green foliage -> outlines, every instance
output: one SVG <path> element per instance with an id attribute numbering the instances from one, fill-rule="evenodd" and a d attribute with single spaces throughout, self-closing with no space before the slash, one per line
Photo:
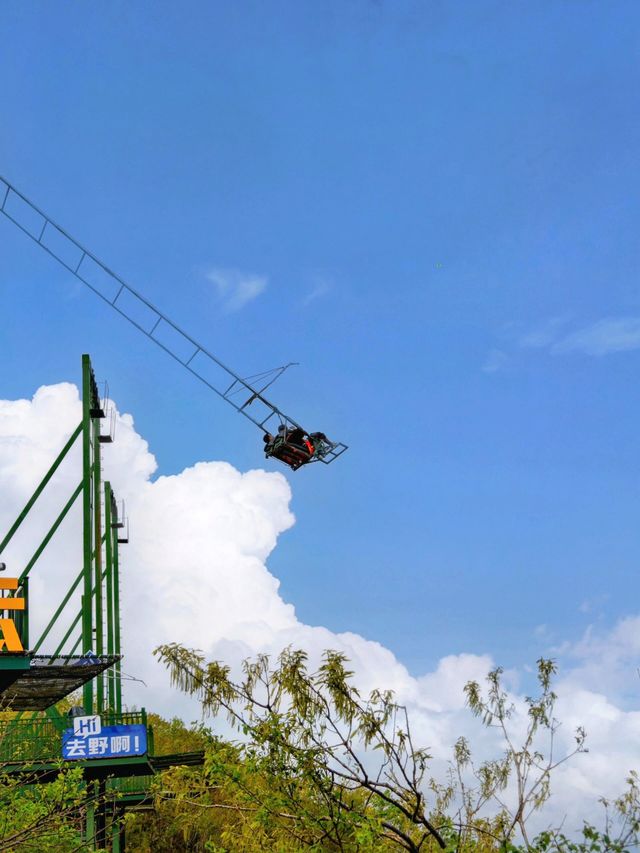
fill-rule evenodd
<path id="1" fill-rule="evenodd" d="M 19 778 L 5 774 L 0 775 L 0 851 L 19 851 L 25 853 L 75 853 L 86 849 L 81 836 L 81 817 L 86 795 L 81 768 L 61 769 L 55 781 L 45 784 L 34 784 L 34 779 L 29 777 Z"/>
<path id="2" fill-rule="evenodd" d="M 425 850 L 432 839 L 443 849 L 445 842 L 430 818 L 422 785 L 429 755 L 413 746 L 406 710 L 394 702 L 391 692 L 375 691 L 365 698 L 356 689 L 342 653 L 327 651 L 317 672 L 308 672 L 306 652 L 285 648 L 273 669 L 265 655 L 244 663 L 244 679 L 238 683 L 231 680 L 229 668 L 217 662 L 205 663 L 201 654 L 171 644 L 156 651 L 168 667 L 174 684 L 201 699 L 204 709 L 214 714 L 225 711 L 229 720 L 244 736 L 240 742 L 207 750 L 206 773 L 212 784 L 232 799 L 243 826 L 250 815 L 253 835 L 257 833 L 264 845 L 284 834 L 286 850 L 296 844 L 307 849 L 343 849 L 378 850 L 388 846 L 412 851 Z M 377 752 L 375 763 L 368 756 Z"/>
<path id="3" fill-rule="evenodd" d="M 471 713 L 503 738 L 503 754 L 476 765 L 471 744 L 462 736 L 454 745 L 449 777 L 445 781 L 428 778 L 429 754 L 414 745 L 407 714 L 389 691 L 375 691 L 364 697 L 355 686 L 345 657 L 329 650 L 316 671 L 309 671 L 306 653 L 286 648 L 273 666 L 265 655 L 245 662 L 241 680 L 232 681 L 229 667 L 177 646 L 165 646 L 158 650 L 176 685 L 201 699 L 205 711 L 225 714 L 240 734 L 234 743 L 217 738 L 203 725 L 151 716 L 157 754 L 205 751 L 203 767 L 173 767 L 152 780 L 153 809 L 127 814 L 127 847 L 134 853 L 295 853 L 302 850 L 370 853 L 399 850 L 440 853 L 632 853 L 640 839 L 640 785 L 632 772 L 624 795 L 610 802 L 602 800 L 604 819 L 601 829 L 587 823 L 576 837 L 553 829 L 529 839 L 528 820 L 550 798 L 553 769 L 584 749 L 584 731 L 577 729 L 574 748 L 564 755 L 556 756 L 552 744 L 558 724 L 554 716 L 554 662 L 538 660 L 538 691 L 524 701 L 528 724 L 519 741 L 514 738 L 514 708 L 499 667 L 488 674 L 485 686 L 471 681 L 464 690 Z M 87 791 L 80 768 L 62 768 L 59 777 L 48 785 L 0 774 L 0 850 L 33 853 L 79 853 L 86 850 L 81 834 Z"/>
<path id="4" fill-rule="evenodd" d="M 177 853 L 181 851 L 205 851 L 209 839 L 219 833 L 219 827 L 205 807 L 208 802 L 207 784 L 201 768 L 182 767 L 178 766 L 164 772 L 154 779 L 152 787 L 153 810 L 128 813 L 126 817 L 127 848 L 142 853 Z M 187 726 L 179 719 L 166 720 L 155 714 L 149 714 L 148 719 L 154 730 L 155 754 L 191 753 L 203 750 L 213 741 L 211 734 L 202 724 L 196 723 Z"/>
<path id="5" fill-rule="evenodd" d="M 175 685 L 200 698 L 206 711 L 225 714 L 241 735 L 235 743 L 215 738 L 203 725 L 187 728 L 179 721 L 153 720 L 161 753 L 206 749 L 204 768 L 172 768 L 156 780 L 153 812 L 128 816 L 128 848 L 136 853 L 223 853 L 293 853 L 304 850 L 374 853 L 401 849 L 428 853 L 578 853 L 629 853 L 639 846 L 640 800 L 637 776 L 631 774 L 626 794 L 611 802 L 604 801 L 604 828 L 584 824 L 581 836 L 572 837 L 553 830 L 528 838 L 527 821 L 550 797 L 553 769 L 584 749 L 584 732 L 579 728 L 573 750 L 555 757 L 552 744 L 558 724 L 554 716 L 554 662 L 538 661 L 538 694 L 524 700 L 529 725 L 518 743 L 512 734 L 514 710 L 500 668 L 488 674 L 486 686 L 470 681 L 465 691 L 471 712 L 503 737 L 503 754 L 476 766 L 470 742 L 460 737 L 454 747 L 449 777 L 446 781 L 426 778 L 429 756 L 413 744 L 407 713 L 388 692 L 376 691 L 364 698 L 355 687 L 344 656 L 328 651 L 317 671 L 309 671 L 305 652 L 285 649 L 273 667 L 265 656 L 245 662 L 241 681 L 232 681 L 229 667 L 177 646 L 163 646 L 156 653 L 168 665 Z"/>
<path id="6" fill-rule="evenodd" d="M 161 755 L 165 754 L 197 752 L 205 749 L 212 742 L 213 737 L 209 729 L 200 722 L 193 722 L 190 726 L 186 726 L 184 722 L 178 718 L 167 720 L 156 714 L 150 712 L 147 716 L 148 724 L 153 727 L 154 737 L 154 749 L 156 754 Z"/>

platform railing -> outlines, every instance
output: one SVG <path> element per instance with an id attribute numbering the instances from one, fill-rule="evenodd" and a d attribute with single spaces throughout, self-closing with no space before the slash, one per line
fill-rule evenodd
<path id="1" fill-rule="evenodd" d="M 107 792 L 115 794 L 120 802 L 127 804 L 133 800 L 151 800 L 153 775 L 145 775 L 143 776 L 137 776 L 109 779 L 107 783 Z"/>
<path id="2" fill-rule="evenodd" d="M 65 716 L 57 719 L 44 716 L 0 720 L 0 774 L 3 765 L 36 760 L 49 761 L 61 759 L 62 747 L 62 732 L 72 726 L 71 720 Z M 125 712 L 120 714 L 106 713 L 101 714 L 102 725 L 128 725 L 141 724 L 147 726 L 147 735 L 148 753 L 153 755 L 153 731 L 147 724 L 147 716 L 145 710 Z"/>

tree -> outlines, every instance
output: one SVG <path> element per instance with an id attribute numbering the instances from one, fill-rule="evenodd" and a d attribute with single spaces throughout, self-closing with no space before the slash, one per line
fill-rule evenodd
<path id="1" fill-rule="evenodd" d="M 234 807 L 239 815 L 245 809 L 267 830 L 287 834 L 292 842 L 308 848 L 379 850 L 385 846 L 415 853 L 437 846 L 444 849 L 447 843 L 432 821 L 425 796 L 425 773 L 429 756 L 413 744 L 406 709 L 394 702 L 391 692 L 374 691 L 364 698 L 354 685 L 343 654 L 328 650 L 317 672 L 308 672 L 305 652 L 285 649 L 272 669 L 266 655 L 245 663 L 243 681 L 233 682 L 229 668 L 215 661 L 205 664 L 202 654 L 173 644 L 159 647 L 155 653 L 170 669 L 173 683 L 201 700 L 204 711 L 215 714 L 224 709 L 231 724 L 241 731 L 247 741 L 209 752 L 206 768 L 211 783 L 235 787 Z M 379 760 L 370 760 L 374 751 Z"/>
<path id="2" fill-rule="evenodd" d="M 554 661 L 542 659 L 537 662 L 537 694 L 524 699 L 525 726 L 504 684 L 502 668 L 490 671 L 485 688 L 473 680 L 463 688 L 471 712 L 501 737 L 503 754 L 476 764 L 469 741 L 461 736 L 455 744 L 447 780 L 427 779 L 428 753 L 414 746 L 406 709 L 394 701 L 391 692 L 374 691 L 367 697 L 360 696 L 342 654 L 327 651 L 317 672 L 309 671 L 305 652 L 286 649 L 272 666 L 265 655 L 245 662 L 242 679 L 232 680 L 229 667 L 215 661 L 207 663 L 200 653 L 173 644 L 159 647 L 155 653 L 168 666 L 174 685 L 199 698 L 205 711 L 215 715 L 223 710 L 242 737 L 234 744 L 212 737 L 207 746 L 204 774 L 179 771 L 163 780 L 157 801 L 195 844 L 188 849 L 216 851 L 255 851 L 338 850 L 362 853 L 398 849 L 432 853 L 552 853 L 631 853 L 640 843 L 640 788 L 636 774 L 629 775 L 627 792 L 605 805 L 605 824 L 600 830 L 585 821 L 581 836 L 572 837 L 555 828 L 532 837 L 528 821 L 550 799 L 553 771 L 585 749 L 585 731 L 577 728 L 572 747 L 558 755 Z"/>
<path id="3" fill-rule="evenodd" d="M 525 698 L 527 723 L 522 744 L 516 742 L 512 724 L 515 707 L 503 685 L 503 669 L 496 668 L 487 674 L 487 688 L 484 693 L 477 681 L 469 681 L 464 689 L 468 707 L 484 725 L 497 731 L 502 740 L 504 752 L 500 758 L 489 760 L 475 766 L 468 740 L 460 736 L 454 747 L 454 757 L 449 785 L 442 786 L 432 781 L 432 786 L 439 794 L 439 808 L 444 809 L 454 803 L 457 807 L 454 822 L 462 839 L 481 830 L 492 835 L 503 846 L 512 843 L 518 830 L 526 849 L 533 849 L 527 826 L 532 814 L 543 806 L 550 796 L 551 776 L 556 769 L 577 754 L 585 751 L 586 732 L 580 727 L 575 731 L 573 748 L 559 756 L 556 752 L 556 735 L 560 724 L 554 715 L 556 696 L 551 684 L 558 668 L 553 661 L 541 658 L 537 663 L 538 696 Z M 493 817 L 488 821 L 481 818 L 493 805 Z"/>

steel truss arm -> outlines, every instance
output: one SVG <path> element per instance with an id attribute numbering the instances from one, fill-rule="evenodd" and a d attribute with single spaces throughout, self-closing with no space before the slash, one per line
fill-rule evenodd
<path id="1" fill-rule="evenodd" d="M 285 365 L 255 376 L 244 378 L 240 376 L 179 327 L 144 297 L 111 270 L 5 179 L 0 176 L 0 210 L 4 215 L 91 290 L 236 410 L 265 432 L 275 429 L 277 425 L 283 424 L 289 428 L 302 428 L 300 424 L 265 398 L 262 393 L 292 364 Z M 328 442 L 332 446 L 320 460 L 328 464 L 344 452 L 348 447 L 341 442 Z"/>

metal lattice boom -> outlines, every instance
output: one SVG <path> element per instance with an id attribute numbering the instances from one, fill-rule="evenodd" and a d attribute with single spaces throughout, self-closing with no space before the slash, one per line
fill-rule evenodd
<path id="1" fill-rule="evenodd" d="M 179 327 L 143 296 L 125 282 L 5 179 L 0 176 L 0 211 L 13 223 L 85 285 L 241 414 L 265 432 L 275 429 L 275 424 L 283 424 L 289 429 L 302 428 L 300 424 L 264 397 L 263 393 L 292 363 L 245 378 L 240 376 Z M 329 464 L 348 448 L 341 442 L 328 441 L 325 454 L 311 459 Z"/>

